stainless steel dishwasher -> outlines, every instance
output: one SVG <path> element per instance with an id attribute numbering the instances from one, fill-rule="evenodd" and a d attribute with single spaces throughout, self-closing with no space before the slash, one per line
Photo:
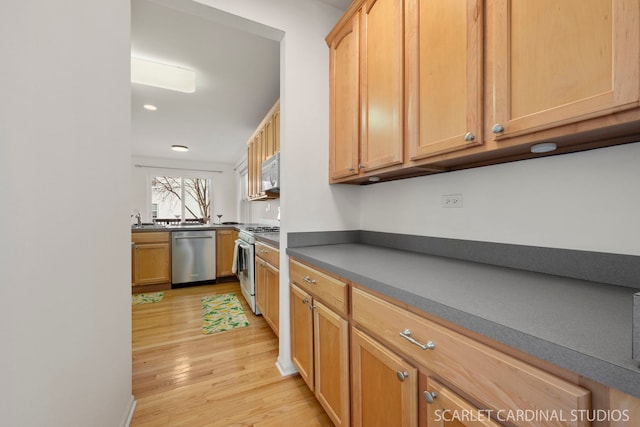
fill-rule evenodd
<path id="1" fill-rule="evenodd" d="M 215 230 L 191 230 L 189 231 L 176 231 L 172 232 L 172 285 L 209 281 L 216 280 L 216 247 Z"/>

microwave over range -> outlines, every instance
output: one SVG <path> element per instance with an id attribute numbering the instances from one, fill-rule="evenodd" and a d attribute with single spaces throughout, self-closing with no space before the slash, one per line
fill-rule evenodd
<path id="1" fill-rule="evenodd" d="M 280 151 L 272 156 L 266 159 L 262 164 L 262 190 L 266 192 L 280 192 Z"/>

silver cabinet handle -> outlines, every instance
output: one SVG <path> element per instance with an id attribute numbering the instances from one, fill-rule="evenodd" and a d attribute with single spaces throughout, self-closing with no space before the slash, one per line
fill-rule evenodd
<path id="1" fill-rule="evenodd" d="M 314 310 L 316 307 L 315 305 L 311 304 L 310 303 L 309 308 L 310 310 Z"/>
<path id="2" fill-rule="evenodd" d="M 302 279 L 306 282 L 311 284 L 315 284 L 316 282 L 315 280 L 310 278 L 310 276 L 306 276 Z"/>
<path id="3" fill-rule="evenodd" d="M 404 381 L 409 375 L 409 373 L 405 371 L 397 371 L 397 376 L 399 380 L 399 381 L 404 382 Z"/>
<path id="4" fill-rule="evenodd" d="M 492 132 L 495 133 L 495 134 L 504 132 L 505 129 L 504 128 L 500 123 L 496 123 L 492 128 Z"/>
<path id="5" fill-rule="evenodd" d="M 360 169 L 365 169 L 365 166 L 363 164 L 359 164 L 358 167 Z"/>
<path id="6" fill-rule="evenodd" d="M 434 399 L 437 397 L 437 393 L 435 392 L 424 391 L 423 394 L 426 401 L 431 404 L 434 403 Z"/>
<path id="7" fill-rule="evenodd" d="M 304 298 L 303 300 L 302 298 L 302 303 L 305 304 L 306 304 L 310 301 L 309 300 L 308 298 Z"/>
<path id="8" fill-rule="evenodd" d="M 411 332 L 408 328 L 403 331 L 399 335 L 406 339 L 413 344 L 414 344 L 419 347 L 423 350 L 431 350 L 435 349 L 435 345 L 432 341 L 428 341 L 426 344 L 422 344 L 418 342 L 418 341 L 411 337 Z"/>
<path id="9" fill-rule="evenodd" d="M 473 141 L 475 140 L 475 136 L 471 132 L 467 132 L 464 137 L 464 140 L 467 141 Z"/>
<path id="10" fill-rule="evenodd" d="M 268 251 L 264 249 L 261 249 L 260 252 L 263 253 L 268 253 Z"/>
<path id="11" fill-rule="evenodd" d="M 355 169 L 351 167 L 349 168 L 348 169 L 349 172 L 354 172 L 355 170 Z"/>

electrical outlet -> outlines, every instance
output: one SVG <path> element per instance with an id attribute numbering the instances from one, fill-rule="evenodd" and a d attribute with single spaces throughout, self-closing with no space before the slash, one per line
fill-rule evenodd
<path id="1" fill-rule="evenodd" d="M 450 194 L 448 195 L 443 195 L 442 198 L 442 207 L 445 208 L 462 208 L 463 206 L 463 195 L 461 194 Z"/>

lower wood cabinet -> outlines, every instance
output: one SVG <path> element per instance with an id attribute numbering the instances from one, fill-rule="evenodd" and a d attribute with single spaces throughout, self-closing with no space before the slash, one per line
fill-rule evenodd
<path id="1" fill-rule="evenodd" d="M 427 313 L 420 312 L 359 285 L 321 271 L 304 262 L 290 259 L 290 286 L 291 353 L 293 362 L 336 426 L 384 427 L 389 426 L 414 427 L 496 427 L 501 425 L 524 427 L 588 427 L 595 410 L 599 413 L 624 414 L 631 420 L 640 419 L 640 400 L 504 346 Z M 592 424 L 604 427 L 623 425 L 612 422 Z"/>
<path id="2" fill-rule="evenodd" d="M 346 317 L 347 312 L 332 308 L 314 291 L 316 286 L 328 283 L 327 279 L 333 280 L 330 286 L 342 287 L 345 298 L 341 304 L 346 308 L 346 284 L 292 260 L 290 266 L 291 277 L 290 292 L 291 344 L 292 359 L 303 378 L 336 426 L 350 426 L 349 327 Z"/>
<path id="3" fill-rule="evenodd" d="M 148 289 L 157 289 L 164 288 L 169 289 L 171 285 L 171 255 L 170 232 L 136 232 L 131 235 L 132 247 L 132 292 L 141 292 Z"/>
<path id="4" fill-rule="evenodd" d="M 419 427 L 441 427 L 454 426 L 463 427 L 467 426 L 472 427 L 499 427 L 501 426 L 490 418 L 491 412 L 481 410 L 465 400 L 457 394 L 434 379 L 425 375 L 420 375 L 419 384 L 420 395 L 419 398 Z"/>
<path id="5" fill-rule="evenodd" d="M 238 237 L 238 231 L 233 229 L 220 229 L 216 231 L 216 277 L 227 277 L 234 276 L 232 269 L 233 257 L 235 242 Z"/>
<path id="6" fill-rule="evenodd" d="M 376 341 L 358 329 L 352 328 L 351 352 L 352 356 L 352 381 L 353 427 L 388 426 L 413 427 L 417 426 L 417 404 L 418 372 L 416 368 Z"/>
<path id="7" fill-rule="evenodd" d="M 259 242 L 256 242 L 255 247 L 256 254 L 255 263 L 256 299 L 256 304 L 265 319 L 276 335 L 279 335 L 279 250 Z"/>

